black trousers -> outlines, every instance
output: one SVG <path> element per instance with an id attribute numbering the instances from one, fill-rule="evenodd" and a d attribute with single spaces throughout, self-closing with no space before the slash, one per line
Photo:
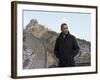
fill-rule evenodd
<path id="1" fill-rule="evenodd" d="M 75 65 L 75 64 L 74 60 L 73 60 L 69 62 L 65 61 L 59 61 L 59 63 L 58 67 L 74 67 Z"/>

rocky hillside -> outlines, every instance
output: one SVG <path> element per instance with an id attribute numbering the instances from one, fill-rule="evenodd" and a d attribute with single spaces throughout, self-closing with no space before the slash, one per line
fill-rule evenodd
<path id="1" fill-rule="evenodd" d="M 58 63 L 58 59 L 55 57 L 54 52 L 55 41 L 59 34 L 59 33 L 49 30 L 47 27 L 41 24 L 39 24 L 37 20 L 33 19 L 30 22 L 23 31 L 23 68 L 25 69 L 29 68 L 27 69 L 36 68 L 40 68 L 53 67 L 57 67 Z M 89 66 L 90 64 L 91 59 L 90 55 L 91 57 L 90 51 L 91 53 L 90 49 L 91 45 L 90 42 L 89 42 L 85 40 L 77 39 L 78 43 L 80 47 L 80 50 L 77 56 L 75 56 L 75 60 L 76 66 Z M 36 55 L 39 57 L 34 56 Z"/>

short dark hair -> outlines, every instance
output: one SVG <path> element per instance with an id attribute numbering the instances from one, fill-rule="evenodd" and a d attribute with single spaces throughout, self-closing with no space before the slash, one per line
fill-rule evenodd
<path id="1" fill-rule="evenodd" d="M 62 23 L 61 25 L 61 29 L 62 29 L 64 25 L 68 25 L 66 23 Z"/>

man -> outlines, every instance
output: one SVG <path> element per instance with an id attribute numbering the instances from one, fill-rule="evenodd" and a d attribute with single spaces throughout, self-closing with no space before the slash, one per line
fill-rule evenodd
<path id="1" fill-rule="evenodd" d="M 61 24 L 61 32 L 56 41 L 55 45 L 54 52 L 56 56 L 59 60 L 59 67 L 71 67 L 75 66 L 74 60 L 74 56 L 76 56 L 79 50 L 79 47 L 77 41 L 75 37 L 69 33 L 67 24 L 66 23 L 62 23 L 64 24 Z"/>

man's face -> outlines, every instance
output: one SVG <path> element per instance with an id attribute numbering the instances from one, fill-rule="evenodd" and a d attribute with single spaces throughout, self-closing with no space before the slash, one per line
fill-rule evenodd
<path id="1" fill-rule="evenodd" d="M 68 26 L 67 25 L 63 25 L 62 29 L 60 30 L 65 34 L 69 33 L 68 32 Z"/>

